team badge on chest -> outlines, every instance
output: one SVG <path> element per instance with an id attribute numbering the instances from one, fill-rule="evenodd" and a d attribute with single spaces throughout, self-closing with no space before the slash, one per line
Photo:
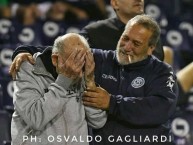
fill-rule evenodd
<path id="1" fill-rule="evenodd" d="M 135 78 L 131 83 L 131 86 L 134 88 L 138 88 L 142 87 L 145 83 L 145 82 L 144 78 L 140 77 Z"/>

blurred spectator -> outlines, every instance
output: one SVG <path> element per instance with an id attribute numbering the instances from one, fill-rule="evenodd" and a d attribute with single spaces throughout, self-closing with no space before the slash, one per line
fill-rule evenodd
<path id="1" fill-rule="evenodd" d="M 181 9 L 181 13 L 185 13 L 190 12 L 192 13 L 193 1 L 191 0 L 182 0 L 181 3 L 182 1 Z"/>
<path id="2" fill-rule="evenodd" d="M 40 35 L 41 26 L 39 21 L 40 17 L 39 18 L 40 13 L 37 8 L 37 5 L 35 4 L 30 4 L 28 5 L 19 5 L 18 9 L 16 10 L 16 14 L 13 23 L 13 27 L 11 30 L 11 41 L 9 41 L 13 44 L 33 44 L 40 45 L 41 42 L 40 41 L 41 36 Z"/>
<path id="3" fill-rule="evenodd" d="M 38 7 L 38 4 L 36 3 L 31 3 L 30 5 L 30 9 L 31 9 L 33 14 L 35 18 L 40 19 L 42 15 L 42 13 Z"/>
<path id="4" fill-rule="evenodd" d="M 69 6 L 60 1 L 56 1 L 58 2 L 53 3 L 50 8 L 47 12 L 46 15 L 46 19 L 49 19 L 59 21 L 64 20 L 65 16 L 65 14 L 68 8 L 67 7 Z"/>
<path id="5" fill-rule="evenodd" d="M 0 19 L 4 18 L 9 19 L 11 19 L 12 16 L 11 11 L 11 7 L 9 6 L 0 6 Z"/>
<path id="6" fill-rule="evenodd" d="M 16 12 L 16 20 L 18 20 L 18 22 L 24 25 L 31 25 L 35 24 L 39 17 L 39 13 L 37 8 L 35 4 L 31 4 L 29 5 L 20 5 Z"/>
<path id="7" fill-rule="evenodd" d="M 72 22 L 72 20 L 77 22 L 77 21 L 81 20 L 88 19 L 88 17 L 87 13 L 82 10 L 79 8 L 68 3 L 61 1 L 57 0 L 59 1 L 54 2 L 51 6 L 46 15 L 46 19 L 50 20 L 59 21 L 65 21 L 63 20 L 67 21 L 71 20 Z"/>
<path id="8" fill-rule="evenodd" d="M 191 90 L 193 87 L 193 57 L 192 60 L 189 64 L 188 62 L 185 67 L 180 69 L 181 70 L 175 70 L 177 71 L 176 74 L 179 86 L 179 94 L 178 105 L 181 106 L 185 105 L 187 103 L 189 95 L 187 95 Z M 168 63 L 169 64 L 175 68 L 175 63 L 176 63 L 174 59 L 175 55 L 175 54 L 172 48 L 167 46 L 167 48 L 165 45 L 164 50 L 164 62 Z"/>
<path id="9" fill-rule="evenodd" d="M 106 4 L 105 0 L 65 0 L 69 3 L 85 11 L 88 16 L 90 20 L 98 20 L 107 18 Z"/>
<path id="10" fill-rule="evenodd" d="M 12 21 L 10 20 L 12 20 L 11 7 L 9 6 L 3 6 L 1 7 L 0 5 L 0 44 L 3 44 L 10 43 L 10 29 L 12 25 Z"/>

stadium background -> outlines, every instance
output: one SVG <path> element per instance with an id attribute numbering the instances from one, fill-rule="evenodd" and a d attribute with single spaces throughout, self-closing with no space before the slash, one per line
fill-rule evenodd
<path id="1" fill-rule="evenodd" d="M 96 0 L 64 0 L 66 5 L 71 5 L 72 7 L 67 11 L 65 11 L 65 4 L 62 8 L 60 2 L 44 0 L 0 0 L 0 145 L 10 144 L 10 127 L 11 115 L 13 111 L 12 98 L 13 89 L 12 80 L 8 72 L 11 62 L 11 58 L 13 51 L 17 46 L 22 44 L 39 45 L 52 45 L 55 38 L 60 35 L 71 32 L 77 33 L 86 25 L 101 19 L 103 19 L 114 16 L 115 14 L 109 3 L 109 0 L 100 0 L 105 3 L 105 7 L 101 7 L 97 5 Z M 193 61 L 193 0 L 145 0 L 145 13 L 150 15 L 155 18 L 160 25 L 162 31 L 161 38 L 163 45 L 170 46 L 174 51 L 174 69 L 178 71 L 189 63 Z M 175 136 L 176 145 L 193 145 L 193 91 L 191 91 L 187 94 L 187 102 L 177 107 L 177 112 L 172 122 L 172 130 Z M 56 17 L 57 13 L 59 16 L 61 13 L 66 14 Z M 52 9 L 48 9 L 52 7 Z"/>

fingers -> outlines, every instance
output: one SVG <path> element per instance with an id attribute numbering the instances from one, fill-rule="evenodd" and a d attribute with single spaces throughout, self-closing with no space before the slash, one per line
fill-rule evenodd
<path id="1" fill-rule="evenodd" d="M 82 75 L 82 70 L 85 63 L 85 57 L 86 53 L 84 53 L 80 50 L 77 50 L 71 59 L 67 60 L 70 61 L 66 63 L 68 63 L 68 68 L 69 66 L 72 70 L 72 73 L 74 73 L 78 75 L 80 78 Z"/>
<path id="2" fill-rule="evenodd" d="M 9 73 L 12 77 L 13 80 L 17 79 L 16 78 L 16 72 L 17 74 L 15 67 L 15 62 L 13 62 L 10 67 L 9 69 Z"/>
<path id="3" fill-rule="evenodd" d="M 18 71 L 23 61 L 22 58 L 19 57 L 16 61 L 15 66 L 15 70 Z"/>
<path id="4" fill-rule="evenodd" d="M 13 61 L 9 69 L 9 73 L 11 76 L 14 71 L 15 69 L 15 61 Z"/>
<path id="5" fill-rule="evenodd" d="M 86 50 L 84 49 L 78 49 L 75 59 L 75 63 L 82 59 L 83 58 L 84 59 L 86 54 Z"/>
<path id="6" fill-rule="evenodd" d="M 83 95 L 85 96 L 94 97 L 98 97 L 99 94 L 103 94 L 104 93 L 108 94 L 108 92 L 104 89 L 100 87 L 97 87 L 93 88 L 87 88 L 86 91 L 85 90 Z"/>
<path id="7" fill-rule="evenodd" d="M 31 54 L 29 55 L 28 55 L 27 59 L 31 64 L 35 64 L 35 61 Z"/>
<path id="8" fill-rule="evenodd" d="M 83 75 L 82 70 L 85 63 L 85 59 L 86 51 L 82 49 L 75 49 L 69 56 L 66 60 L 62 60 L 63 56 L 58 57 L 59 65 L 58 65 L 61 70 L 60 72 L 64 72 L 62 73 L 66 76 L 74 79 L 78 77 L 82 77 Z"/>
<path id="9" fill-rule="evenodd" d="M 17 55 L 13 61 L 9 69 L 9 74 L 12 75 L 13 80 L 15 80 L 16 76 L 16 74 L 18 71 L 22 63 L 22 62 L 27 60 L 28 61 L 32 64 L 36 63 L 35 62 L 31 54 L 29 53 L 21 53 Z"/>
<path id="10" fill-rule="evenodd" d="M 94 61 L 93 55 L 91 51 L 87 51 L 86 55 L 87 53 L 87 57 L 88 61 L 92 62 L 93 61 Z"/>
<path id="11" fill-rule="evenodd" d="M 89 93 L 87 97 L 87 95 L 82 98 L 83 102 L 83 104 L 87 106 L 96 107 L 97 105 L 97 101 L 98 103 L 97 98 L 95 95 L 89 95 Z"/>
<path id="12" fill-rule="evenodd" d="M 15 80 L 16 80 L 16 77 L 17 71 L 13 70 L 15 71 L 12 71 L 11 76 L 12 74 L 12 79 Z"/>
<path id="13" fill-rule="evenodd" d="M 83 70 L 84 63 L 82 63 L 82 64 L 78 66 L 75 68 L 75 73 L 76 71 L 78 75 L 79 73 L 78 77 L 81 78 L 82 78 L 83 74 L 82 68 Z"/>
<path id="14" fill-rule="evenodd" d="M 84 64 L 84 60 L 86 53 L 86 52 L 79 49 L 76 49 L 76 51 L 73 51 L 67 59 L 65 63 L 69 64 L 70 66 L 74 65 L 72 66 L 78 66 L 82 65 L 83 62 Z"/>
<path id="15" fill-rule="evenodd" d="M 93 88 L 86 88 L 85 94 L 87 92 L 96 92 L 97 91 L 97 87 Z"/>
<path id="16" fill-rule="evenodd" d="M 84 105 L 97 108 L 102 109 L 106 108 L 102 106 L 105 106 L 102 104 L 104 104 L 103 100 L 105 99 L 98 97 L 97 96 L 99 95 L 95 96 L 97 95 L 93 95 L 89 96 L 85 96 L 82 98 L 83 102 Z"/>
<path id="17" fill-rule="evenodd" d="M 85 63 L 85 58 L 86 52 L 84 51 L 78 51 L 78 53 L 75 58 L 73 63 L 75 67 L 75 70 L 78 71 L 82 71 L 83 67 Z"/>
<path id="18" fill-rule="evenodd" d="M 93 54 L 89 51 L 87 51 L 86 56 L 86 63 L 88 67 L 93 66 L 94 65 L 94 61 Z"/>
<path id="19" fill-rule="evenodd" d="M 85 91 L 83 94 L 83 99 L 82 97 L 84 105 L 95 107 L 101 109 L 103 109 L 108 110 L 109 106 L 110 98 L 110 94 L 105 90 L 99 87 L 98 88 L 97 86 L 96 91 Z"/>
<path id="20" fill-rule="evenodd" d="M 93 55 L 90 51 L 87 51 L 86 57 L 85 68 L 85 78 L 87 82 L 92 81 L 94 81 L 94 71 L 95 65 Z"/>
<path id="21" fill-rule="evenodd" d="M 83 96 L 86 97 L 96 98 L 98 95 L 94 90 L 90 91 L 84 91 Z"/>
<path id="22" fill-rule="evenodd" d="M 91 102 L 83 101 L 83 104 L 86 106 L 95 107 L 96 109 L 97 105 L 98 104 Z"/>

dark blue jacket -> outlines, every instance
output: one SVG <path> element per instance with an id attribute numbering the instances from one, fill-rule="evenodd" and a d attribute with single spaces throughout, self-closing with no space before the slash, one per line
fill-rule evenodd
<path id="1" fill-rule="evenodd" d="M 93 130 L 93 135 L 96 136 L 98 135 L 103 139 L 98 142 L 95 142 L 95 145 L 107 145 L 111 144 L 120 145 L 129 145 L 127 144 L 135 145 L 140 144 L 147 145 L 154 144 L 158 145 L 158 140 L 160 142 L 161 135 L 166 136 L 169 141 L 171 136 L 170 119 L 175 111 L 176 104 L 177 100 L 177 90 L 176 77 L 173 73 L 172 68 L 168 65 L 151 56 L 144 60 L 139 62 L 123 66 L 119 65 L 116 58 L 116 51 L 104 51 L 97 49 L 92 49 L 95 61 L 95 79 L 96 83 L 106 90 L 111 94 L 110 105 L 108 112 L 108 120 L 104 127 L 97 130 Z M 51 47 L 49 47 L 44 51 L 47 51 L 42 59 L 46 64 L 47 69 L 54 75 L 51 62 Z M 28 51 L 32 54 L 37 52 L 37 47 L 31 46 L 21 46 L 14 51 L 13 59 L 18 52 Z M 39 47 L 39 51 L 45 49 L 45 47 Z M 163 144 L 168 145 L 173 144 L 164 142 Z M 147 141 L 147 136 L 150 140 L 150 142 Z M 121 138 L 123 142 L 120 141 L 120 136 Z M 153 141 L 153 135 L 155 140 Z M 155 138 L 158 137 L 157 141 Z"/>
<path id="2" fill-rule="evenodd" d="M 142 61 L 128 65 L 122 66 L 117 62 L 116 55 L 115 51 L 111 51 L 93 50 L 96 65 L 95 72 L 96 82 L 103 88 L 108 91 L 111 95 L 110 103 L 110 107 L 108 111 L 108 120 L 106 124 L 102 129 L 96 130 L 93 132 L 95 135 L 99 135 L 103 137 L 103 142 L 95 143 L 96 144 L 106 145 L 110 144 L 123 145 L 129 144 L 114 141 L 111 144 L 108 138 L 111 135 L 115 136 L 114 139 L 116 140 L 118 135 L 122 136 L 124 142 L 124 137 L 128 135 L 131 137 L 135 137 L 139 139 L 140 135 L 143 139 L 137 143 L 131 143 L 132 145 L 137 144 L 141 144 L 146 136 L 152 137 L 152 135 L 160 136 L 161 135 L 170 136 L 170 125 L 169 120 L 175 111 L 176 104 L 177 100 L 177 92 L 176 77 L 173 73 L 172 68 L 164 63 L 155 58 L 150 56 L 146 59 Z M 144 145 L 153 143 L 151 138 L 151 143 L 147 142 L 142 144 Z M 171 144 L 165 142 L 164 145 Z"/>

